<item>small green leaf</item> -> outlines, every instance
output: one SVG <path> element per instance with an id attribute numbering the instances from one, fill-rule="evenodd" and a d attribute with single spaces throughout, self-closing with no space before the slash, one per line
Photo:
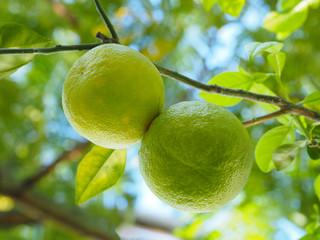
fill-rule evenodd
<path id="1" fill-rule="evenodd" d="M 314 123 L 310 126 L 314 129 L 316 127 L 320 126 L 320 122 L 316 122 Z"/>
<path id="2" fill-rule="evenodd" d="M 263 84 L 259 83 L 254 83 L 249 90 L 250 91 L 255 93 L 264 94 L 262 95 L 276 96 L 276 94 Z M 280 108 L 274 105 L 261 102 L 258 102 L 256 103 L 263 107 L 266 111 L 271 112 L 278 110 Z"/>
<path id="3" fill-rule="evenodd" d="M 290 35 L 292 32 L 298 29 L 303 25 L 307 18 L 308 14 L 308 8 L 309 4 L 307 2 L 309 1 L 302 1 L 298 4 L 292 9 L 290 11 L 278 13 L 276 12 L 271 12 L 265 17 L 264 22 L 264 28 L 272 32 L 277 33 L 277 38 L 279 39 L 283 39 Z"/>
<path id="4" fill-rule="evenodd" d="M 281 12 L 289 10 L 299 3 L 302 0 L 278 0 L 277 3 L 277 9 L 280 13 Z"/>
<path id="5" fill-rule="evenodd" d="M 255 156 L 258 167 L 264 172 L 268 172 L 272 170 L 275 166 L 273 161 L 272 158 L 273 152 L 280 146 L 284 144 L 289 144 L 294 142 L 295 140 L 295 136 L 294 132 L 292 128 L 287 126 L 280 126 L 270 130 L 263 135 L 258 142 L 255 151 Z"/>
<path id="6" fill-rule="evenodd" d="M 203 0 L 203 5 L 206 11 L 209 11 L 217 1 L 218 0 Z"/>
<path id="7" fill-rule="evenodd" d="M 98 146 L 94 146 L 90 152 L 83 158 L 78 167 L 76 179 L 76 203 L 79 204 L 84 202 L 90 199 L 111 187 L 117 182 L 122 175 L 124 171 L 126 160 L 126 149 L 113 150 L 115 149 L 108 149 Z"/>
<path id="8" fill-rule="evenodd" d="M 210 84 L 215 84 L 220 86 L 234 89 L 238 89 L 249 90 L 252 85 L 254 82 L 253 77 L 247 74 L 242 73 L 238 72 L 225 72 L 214 77 L 207 83 Z M 204 92 L 202 92 L 198 95 L 205 100 L 212 103 L 223 106 L 230 106 L 234 105 L 238 103 L 243 99 L 241 98 L 229 97 L 223 96 L 216 94 L 212 94 Z"/>
<path id="9" fill-rule="evenodd" d="M 255 82 L 259 83 L 263 83 L 263 82 L 271 77 L 275 76 L 275 74 L 273 73 L 269 73 L 257 72 L 253 74 L 253 75 Z"/>
<path id="10" fill-rule="evenodd" d="M 249 55 L 249 61 L 250 63 L 254 60 L 257 55 L 262 53 L 265 52 L 273 53 L 277 53 L 282 49 L 283 45 L 282 43 L 276 42 L 263 42 L 265 43 L 257 42 L 250 42 L 252 43 L 245 44 L 245 48 Z"/>
<path id="11" fill-rule="evenodd" d="M 276 120 L 280 123 L 287 126 L 293 125 L 294 129 L 297 129 L 300 133 L 304 133 L 304 131 L 296 119 L 292 119 L 292 116 L 289 114 L 287 114 L 277 118 Z M 248 91 L 271 96 L 276 96 L 276 94 L 263 84 L 259 83 L 254 83 L 250 89 L 251 90 Z M 257 102 L 262 108 L 268 112 L 273 112 L 279 110 L 279 107 L 278 107 L 274 105 L 261 102 Z"/>
<path id="12" fill-rule="evenodd" d="M 281 77 L 281 73 L 285 64 L 286 56 L 286 54 L 282 52 L 277 52 L 279 53 L 269 54 L 267 58 L 269 63 L 273 68 L 278 77 Z"/>
<path id="13" fill-rule="evenodd" d="M 307 150 L 309 157 L 313 160 L 320 160 L 320 149 L 316 147 L 307 145 Z"/>
<path id="14" fill-rule="evenodd" d="M 310 134 L 309 139 L 313 140 L 314 139 L 317 137 L 320 138 L 319 132 L 316 130 L 319 130 L 320 128 L 317 128 L 320 126 L 320 122 L 316 122 L 312 124 L 310 130 Z"/>
<path id="15" fill-rule="evenodd" d="M 315 181 L 314 186 L 316 194 L 319 200 L 320 200 L 320 175 L 318 175 Z"/>
<path id="16" fill-rule="evenodd" d="M 234 17 L 238 17 L 245 3 L 245 0 L 203 0 L 203 5 L 206 11 L 209 11 L 213 6 L 216 2 L 218 2 L 220 7 L 224 13 L 226 13 L 231 15 Z"/>
<path id="17" fill-rule="evenodd" d="M 315 91 L 310 94 L 303 100 L 302 104 L 305 105 L 320 105 L 320 91 Z"/>
<path id="18" fill-rule="evenodd" d="M 276 94 L 263 84 L 259 83 L 254 83 L 250 89 L 249 91 L 261 94 L 272 96 L 276 96 Z M 261 102 L 257 102 L 263 109 L 269 112 L 273 112 L 279 110 L 279 109 L 280 108 L 275 105 L 265 103 Z M 289 126 L 292 117 L 288 114 L 287 114 L 275 119 L 281 124 Z"/>
<path id="19" fill-rule="evenodd" d="M 250 77 L 252 77 L 252 75 L 240 66 L 238 66 L 239 72 L 245 74 L 246 74 Z"/>
<path id="20" fill-rule="evenodd" d="M 218 0 L 218 2 L 223 12 L 224 12 L 234 17 L 238 17 L 245 3 L 245 0 Z"/>
<path id="21" fill-rule="evenodd" d="M 309 138 L 311 141 L 311 145 L 310 143 L 307 147 L 307 150 L 308 154 L 311 159 L 316 160 L 320 159 L 320 141 L 319 143 L 320 135 L 320 122 L 316 122 L 311 125 Z"/>
<path id="22" fill-rule="evenodd" d="M 19 24 L 13 23 L 6 23 L 2 22 L 0 25 L 0 48 L 26 48 L 41 47 L 45 47 L 49 45 L 51 41 L 47 39 L 25 26 Z M 25 55 L 4 55 L 0 56 L 0 79 L 6 78 L 22 66 L 32 61 L 37 56 L 31 54 Z"/>
<path id="23" fill-rule="evenodd" d="M 306 144 L 306 141 L 304 140 L 302 141 L 298 141 L 293 144 L 286 144 L 282 145 L 275 150 L 272 155 L 272 158 L 274 163 L 277 170 L 280 171 L 286 168 L 294 159 L 298 152 L 298 149 L 302 147 Z"/>
<path id="24" fill-rule="evenodd" d="M 288 4 L 282 4 L 285 8 L 285 9 L 281 6 L 283 11 L 279 13 L 277 12 L 271 12 L 265 17 L 264 22 L 264 27 L 270 31 L 277 33 L 277 39 L 283 39 L 290 35 L 293 32 L 301 27 L 307 19 L 309 7 L 316 8 L 320 7 L 320 0 L 304 0 L 300 1 L 296 0 L 292 1 L 281 1 L 284 2 L 288 2 Z"/>

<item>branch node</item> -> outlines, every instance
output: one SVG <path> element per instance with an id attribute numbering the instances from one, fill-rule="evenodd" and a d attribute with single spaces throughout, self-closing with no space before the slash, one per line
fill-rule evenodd
<path id="1" fill-rule="evenodd" d="M 100 15 L 104 21 L 108 28 L 111 34 L 112 38 L 118 41 L 119 39 L 117 34 L 111 22 L 105 13 L 99 1 L 100 0 L 94 0 L 95 5 Z"/>
<path id="2" fill-rule="evenodd" d="M 115 43 L 119 44 L 119 41 L 115 39 L 107 37 L 107 36 L 100 32 L 97 32 L 96 37 L 96 38 L 100 40 L 104 43 Z"/>

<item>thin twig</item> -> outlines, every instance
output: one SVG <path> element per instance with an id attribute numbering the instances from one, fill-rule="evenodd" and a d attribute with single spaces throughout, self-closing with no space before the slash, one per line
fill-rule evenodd
<path id="1" fill-rule="evenodd" d="M 101 5 L 99 0 L 94 0 L 94 2 L 98 11 L 108 28 L 111 34 L 112 38 L 118 41 L 119 39 L 117 34 L 111 22 L 105 13 Z"/>
<path id="2" fill-rule="evenodd" d="M 269 114 L 264 115 L 260 117 L 254 118 L 250 120 L 242 122 L 245 127 L 249 127 L 264 122 L 274 119 L 283 115 L 287 113 L 287 111 L 280 109 L 280 110 L 273 112 Z"/>
<path id="3" fill-rule="evenodd" d="M 55 47 L 39 48 L 4 48 L 0 49 L 0 55 L 6 55 L 11 54 L 9 55 L 18 54 L 40 54 L 45 55 L 54 53 L 58 52 L 77 51 L 82 51 L 89 50 L 100 45 L 104 44 L 106 43 L 102 42 L 100 43 L 83 44 L 75 45 L 56 45 Z"/>
<path id="4" fill-rule="evenodd" d="M 90 142 L 85 142 L 75 147 L 75 148 L 68 152 L 63 155 L 50 164 L 37 174 L 24 181 L 23 185 L 22 183 L 23 189 L 29 188 L 39 181 L 40 180 L 49 173 L 54 170 L 57 164 L 64 160 L 66 160 L 78 155 L 78 153 L 88 147 L 89 143 Z"/>

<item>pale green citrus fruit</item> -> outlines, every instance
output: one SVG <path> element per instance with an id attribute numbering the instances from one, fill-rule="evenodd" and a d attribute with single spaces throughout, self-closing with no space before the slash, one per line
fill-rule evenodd
<path id="1" fill-rule="evenodd" d="M 140 140 L 154 118 L 159 115 L 163 108 L 164 96 L 164 86 L 160 75 L 158 71 L 151 61 L 138 52 L 128 47 L 117 44 L 104 44 L 89 51 L 80 58 L 73 66 L 68 74 L 64 85 L 62 102 L 64 111 L 67 118 L 71 125 L 78 133 L 92 142 L 103 147 L 116 149 L 120 148 L 124 148 Z"/>
<path id="2" fill-rule="evenodd" d="M 253 162 L 253 149 L 247 131 L 237 117 L 222 107 L 202 101 L 180 102 L 170 107 L 158 116 L 152 123 L 142 140 L 139 155 L 139 164 L 140 170 L 149 188 L 158 198 L 177 209 L 192 212 L 204 212 L 217 209 L 233 199 L 242 190 L 246 183 L 250 173 Z"/>

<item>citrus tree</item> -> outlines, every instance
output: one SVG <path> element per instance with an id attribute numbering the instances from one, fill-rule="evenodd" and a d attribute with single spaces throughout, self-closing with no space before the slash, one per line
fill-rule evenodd
<path id="1" fill-rule="evenodd" d="M 320 239 L 319 205 L 320 193 L 319 161 L 320 157 L 320 101 L 319 36 L 319 0 L 247 1 L 243 0 L 163 1 L 104 1 L 104 8 L 99 1 L 37 1 L 25 5 L 16 0 L 4 3 L 0 20 L 0 73 L 1 141 L 0 224 L 5 227 L 0 234 L 5 239 L 76 239 L 82 238 L 119 239 L 118 226 L 139 221 L 134 218 L 134 203 L 136 196 L 129 187 L 133 180 L 129 170 L 125 171 L 126 163 L 137 156 L 137 149 L 141 147 L 138 158 L 142 175 L 153 193 L 164 202 L 179 210 L 206 213 L 189 215 L 189 220 L 169 230 L 181 239 L 272 239 L 280 231 L 273 221 L 284 218 L 303 232 L 296 239 Z M 234 216 L 222 226 L 206 229 L 207 224 L 227 208 Z M 125 201 L 125 207 L 106 206 L 102 193 Z M 244 232 L 238 227 L 241 222 L 246 226 Z M 148 226 L 150 222 L 141 220 L 140 224 Z"/>

